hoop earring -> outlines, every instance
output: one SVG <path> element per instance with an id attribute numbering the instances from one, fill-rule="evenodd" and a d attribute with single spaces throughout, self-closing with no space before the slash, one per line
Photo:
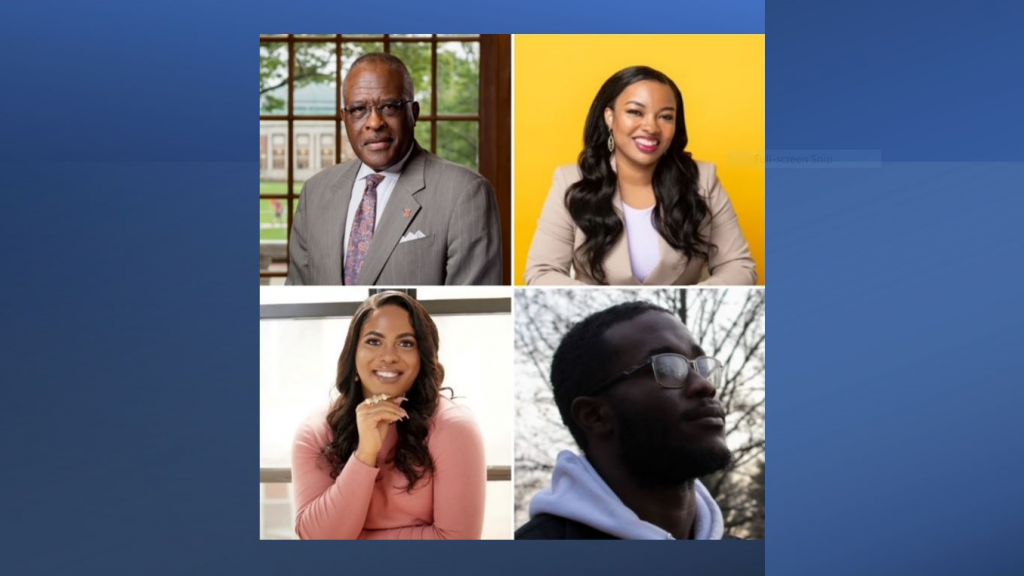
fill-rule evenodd
<path id="1" fill-rule="evenodd" d="M 615 144 L 613 134 L 611 129 L 609 129 L 610 134 L 607 143 L 607 145 L 609 152 L 613 153 L 615 149 Z"/>

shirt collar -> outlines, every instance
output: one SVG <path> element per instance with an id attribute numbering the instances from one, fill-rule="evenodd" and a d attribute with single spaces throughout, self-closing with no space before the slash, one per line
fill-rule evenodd
<path id="1" fill-rule="evenodd" d="M 378 173 L 388 178 L 398 178 L 415 147 L 414 144 L 404 157 L 397 163 L 379 172 L 377 172 L 364 163 L 361 163 L 356 179 L 358 181 L 363 179 L 370 174 Z"/>

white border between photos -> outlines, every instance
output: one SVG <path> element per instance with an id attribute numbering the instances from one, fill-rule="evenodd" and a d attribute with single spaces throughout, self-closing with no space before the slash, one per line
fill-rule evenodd
<path id="1" fill-rule="evenodd" d="M 516 178 L 515 161 L 516 132 L 515 115 L 515 90 L 516 78 L 515 69 L 516 51 L 515 47 L 516 35 L 512 34 L 510 38 L 510 144 L 509 152 L 510 162 L 510 244 L 508 248 L 510 252 L 510 266 L 509 275 L 511 287 L 517 287 L 516 268 L 516 206 L 515 199 L 516 193 L 515 182 Z"/>

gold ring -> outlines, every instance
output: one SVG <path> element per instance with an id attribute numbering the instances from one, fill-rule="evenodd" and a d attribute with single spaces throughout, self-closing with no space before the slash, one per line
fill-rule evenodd
<path id="1" fill-rule="evenodd" d="M 364 400 L 364 403 L 368 405 L 379 405 L 391 397 L 387 394 L 378 394 Z"/>

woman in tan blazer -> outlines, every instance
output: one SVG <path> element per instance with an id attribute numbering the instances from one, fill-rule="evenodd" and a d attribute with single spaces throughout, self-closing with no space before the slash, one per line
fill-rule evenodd
<path id="1" fill-rule="evenodd" d="M 684 147 L 688 144 L 680 90 L 666 75 L 647 67 L 630 67 L 607 79 L 590 108 L 584 134 L 585 147 L 577 164 L 557 168 L 551 190 L 543 208 L 527 261 L 526 283 L 537 285 L 597 284 L 624 285 L 716 284 L 721 285 L 749 285 L 757 283 L 755 265 L 728 196 L 718 179 L 713 164 L 694 161 Z"/>

